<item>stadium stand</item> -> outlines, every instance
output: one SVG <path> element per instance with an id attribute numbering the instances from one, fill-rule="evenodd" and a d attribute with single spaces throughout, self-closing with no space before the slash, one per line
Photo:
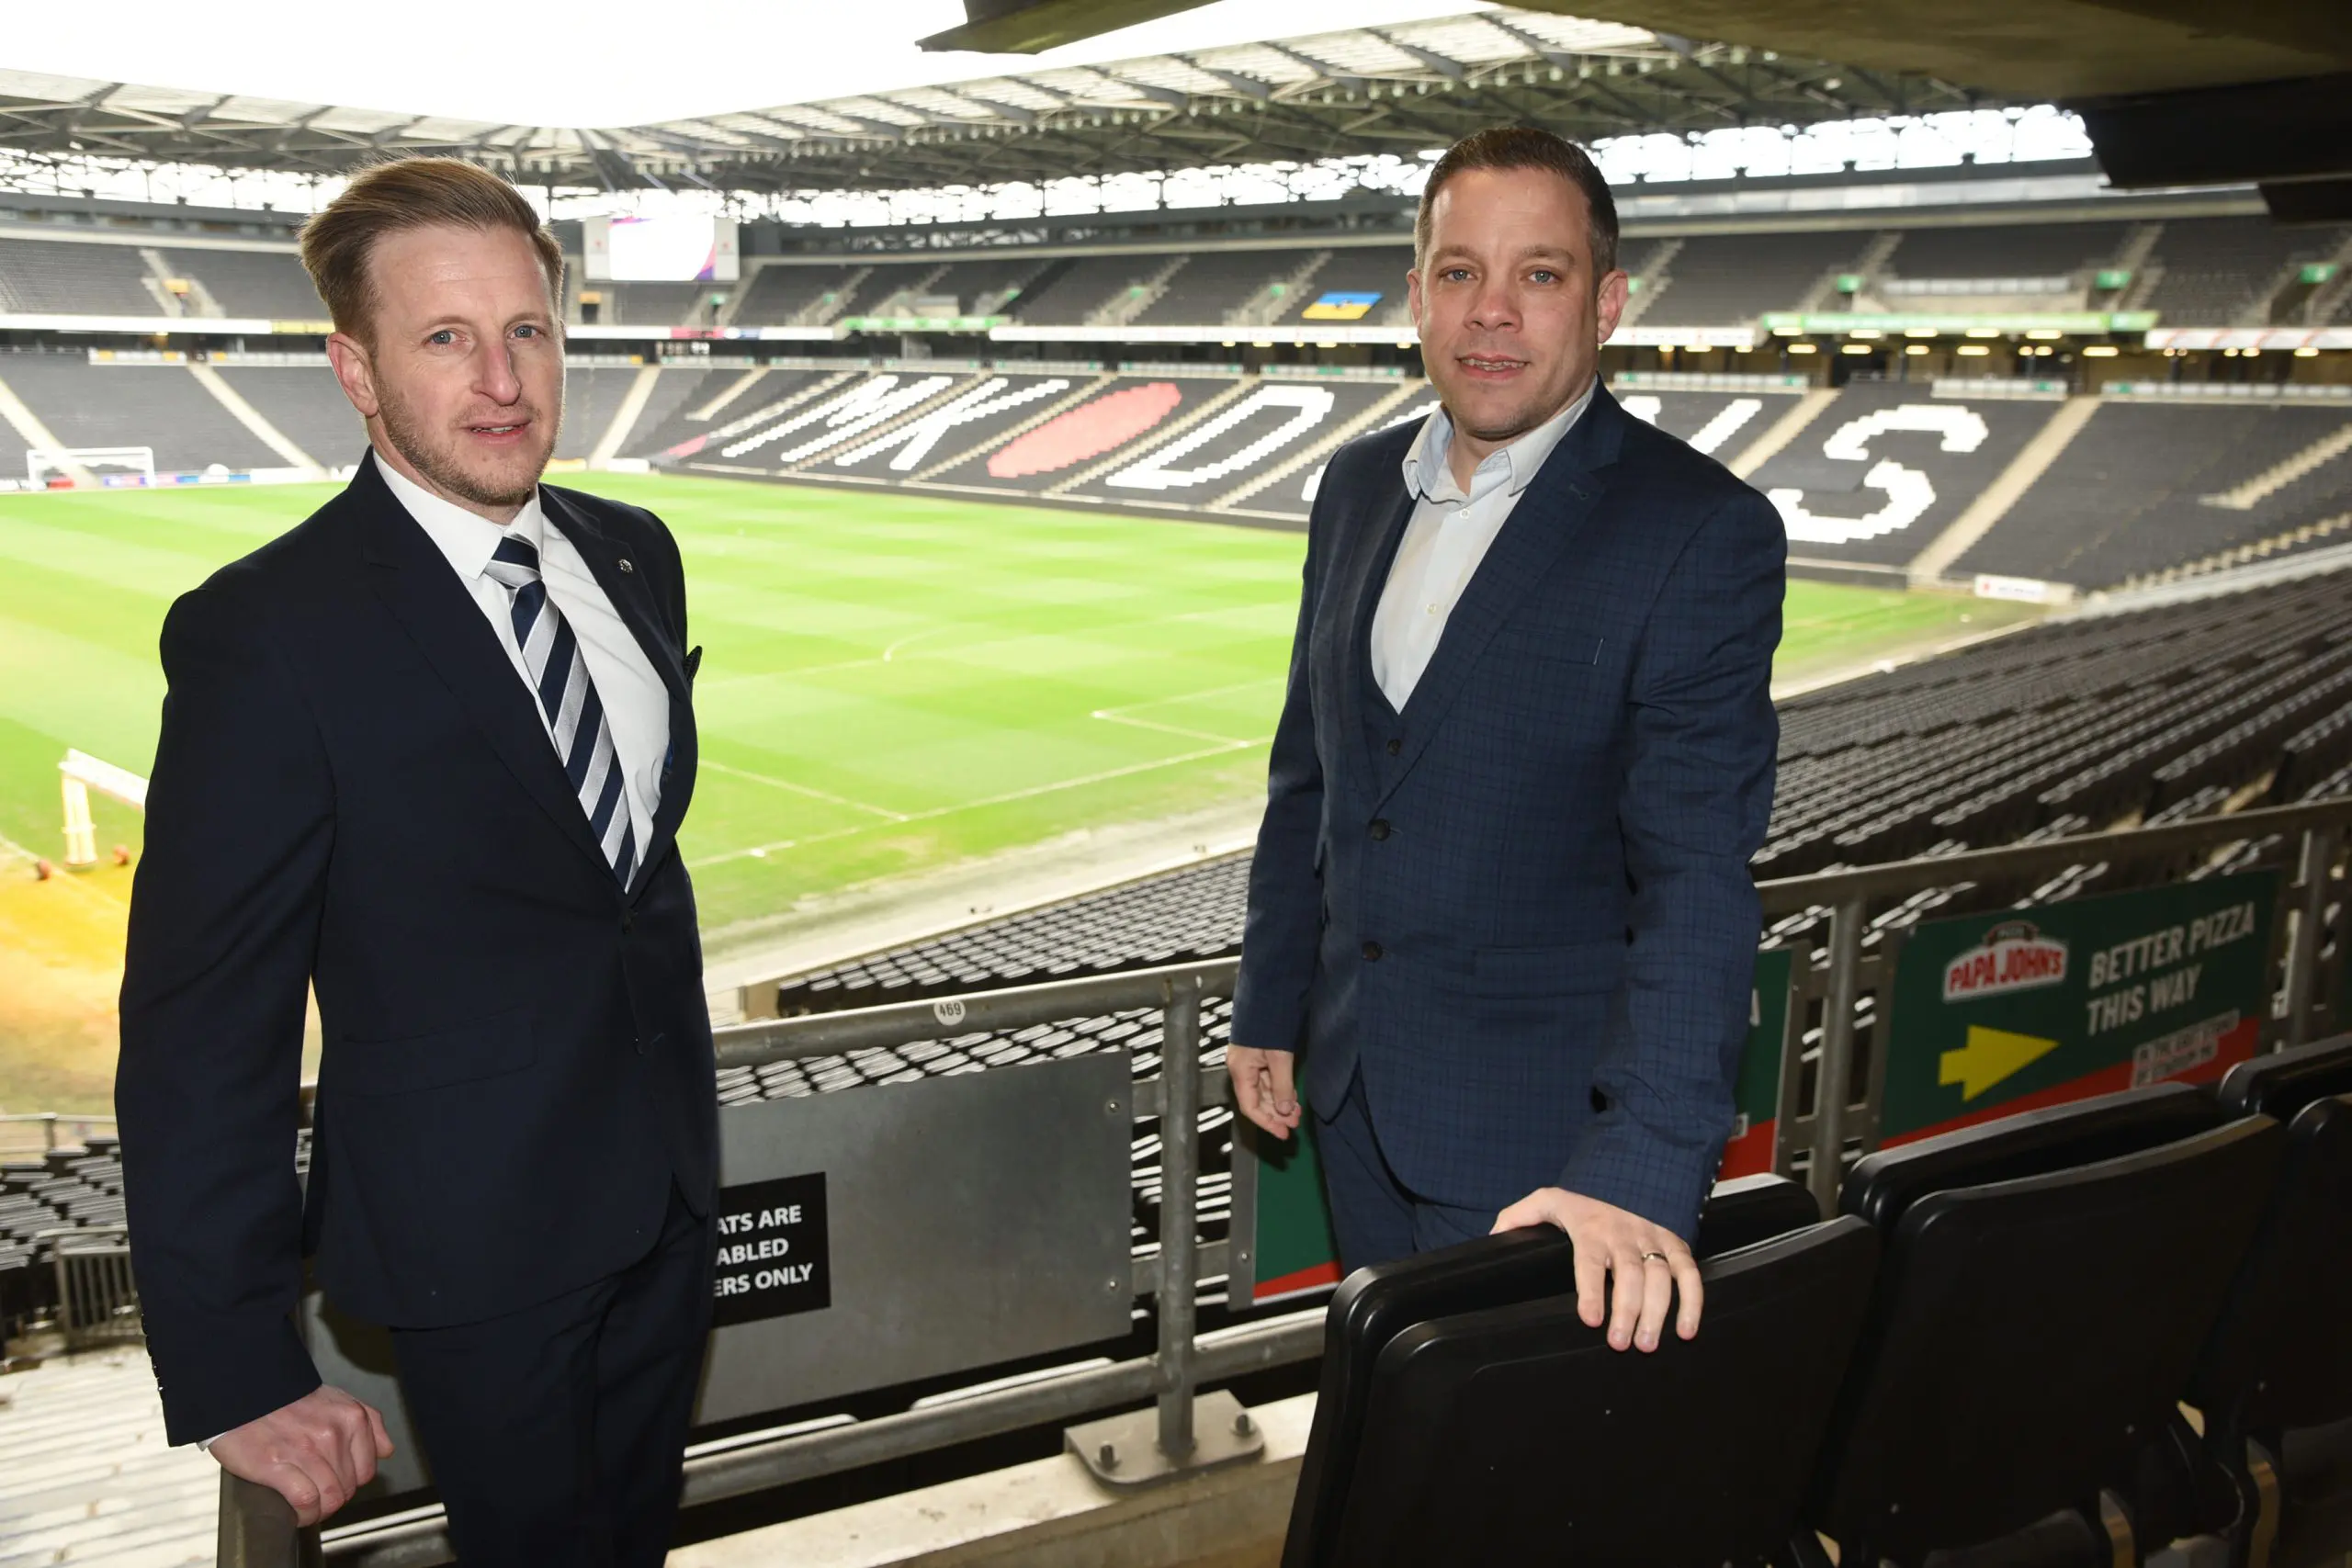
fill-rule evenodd
<path id="1" fill-rule="evenodd" d="M 140 249 L 129 245 L 0 239 L 0 313 L 164 316 L 159 292 L 150 288 L 151 274 Z"/>
<path id="2" fill-rule="evenodd" d="M 1694 236 L 1681 243 L 1663 272 L 1645 278 L 1649 299 L 1639 320 L 1644 326 L 1721 326 L 1752 321 L 1768 310 L 1801 310 L 1816 289 L 1856 264 L 1873 237 L 1866 232 L 1842 231 Z"/>
<path id="3" fill-rule="evenodd" d="M 1409 319 L 1406 274 L 1413 266 L 1413 252 L 1407 246 L 1340 247 L 1273 319 L 1277 324 L 1310 326 L 1318 321 L 1349 322 L 1377 326 L 1401 324 Z M 1308 316 L 1321 302 L 1323 313 Z M 1361 314 L 1345 313 L 1361 307 Z"/>
<path id="4" fill-rule="evenodd" d="M 158 471 L 201 471 L 217 463 L 232 469 L 283 467 L 284 460 L 248 431 L 180 365 L 96 366 L 82 353 L 10 355 L 1 372 L 16 394 L 40 414 L 57 439 L 70 448 L 151 446 Z"/>
<path id="5" fill-rule="evenodd" d="M 715 457 L 737 438 L 752 435 L 823 389 L 829 390 L 852 379 L 856 372 L 784 367 L 761 370 L 746 387 L 706 420 L 695 416 L 729 391 L 748 372 L 740 372 L 730 380 L 722 372 L 705 381 L 676 413 L 646 437 L 646 448 L 633 453 L 625 446 L 622 455 L 688 460 L 708 450 Z"/>
<path id="6" fill-rule="evenodd" d="M 165 249 L 162 254 L 173 276 L 200 286 L 226 317 L 323 321 L 327 311 L 296 255 L 284 252 Z"/>
<path id="7" fill-rule="evenodd" d="M 1128 459 L 1061 487 L 1060 492 L 1111 501 L 1207 502 L 1237 488 L 1255 471 L 1306 449 L 1318 432 L 1343 428 L 1386 400 L 1397 389 L 1395 382 L 1261 378 L 1238 384 L 1234 397 L 1161 444 L 1137 443 Z"/>
<path id="8" fill-rule="evenodd" d="M 316 461 L 331 469 L 356 462 L 367 446 L 365 425 L 325 366 L 224 366 L 218 370 L 225 381 L 287 437 Z"/>
<path id="9" fill-rule="evenodd" d="M 587 286 L 601 293 L 600 323 L 667 327 L 686 324 L 708 325 L 714 310 L 707 301 L 714 292 L 724 293 L 728 286 L 701 282 L 600 282 Z"/>
<path id="10" fill-rule="evenodd" d="M 1306 247 L 1269 251 L 1211 251 L 1194 254 L 1168 281 L 1165 289 L 1133 319 L 1136 324 L 1220 324 L 1237 321 L 1243 309 L 1272 288 L 1282 288 L 1285 278 L 1329 258 L 1329 254 Z M 1276 303 L 1288 302 L 1276 296 Z"/>
<path id="11" fill-rule="evenodd" d="M 54 1302 L 54 1275 L 45 1260 L 37 1255 L 36 1239 L 42 1232 L 123 1224 L 122 1172 L 115 1139 L 94 1136 L 86 1145 L 61 1147 L 40 1159 L 13 1160 L 0 1166 L 0 1331 Z"/>
<path id="12" fill-rule="evenodd" d="M 2208 217 L 2177 220 L 2165 223 L 2154 251 L 2155 281 L 2140 306 L 2155 310 L 2164 322 L 2179 325 L 2222 326 L 2267 321 L 2262 309 L 2301 265 L 2325 260 L 2343 244 L 2344 233 L 2335 228 L 2280 228 L 2260 218 Z"/>
<path id="13" fill-rule="evenodd" d="M 1122 375 L 1094 396 L 985 451 L 975 451 L 933 476 L 937 482 L 1010 494 L 1040 494 L 1089 473 L 1088 464 L 1097 463 L 1137 441 L 1170 430 L 1216 399 L 1228 395 L 1238 385 L 1230 374 L 1155 376 Z"/>
<path id="14" fill-rule="evenodd" d="M 559 459 L 585 458 L 592 453 L 612 422 L 637 377 L 638 367 L 627 366 L 582 366 L 575 364 L 567 368 L 564 419 L 554 456 Z"/>
<path id="15" fill-rule="evenodd" d="M 1107 306 L 1148 296 L 1155 279 L 1169 274 L 1185 258 L 1147 254 L 1078 257 L 1057 264 L 1038 277 L 1014 304 L 1012 314 L 1019 322 L 1031 325 L 1083 325 Z"/>
<path id="16" fill-rule="evenodd" d="M 1623 389 L 1615 393 L 1627 412 L 1692 445 L 1697 450 L 1725 459 L 1766 428 L 1786 410 L 1789 396 L 1802 389 L 1790 388 L 1777 392 L 1704 392 L 1682 390 Z"/>
<path id="17" fill-rule="evenodd" d="M 2013 400 L 1996 384 L 1975 395 L 1967 382 L 1909 383 L 1858 380 L 1846 387 L 1793 443 L 1748 477 L 1773 500 L 1787 523 L 1792 557 L 1896 566 L 1915 556 L 2003 470 L 2055 409 L 2055 402 Z"/>
<path id="18" fill-rule="evenodd" d="M 1880 270 L 1881 277 L 1945 282 L 2066 278 L 2087 284 L 2080 275 L 2109 265 L 2120 251 L 2132 226 L 2120 222 L 2061 222 L 1994 227 L 1961 226 L 1903 230 L 1901 243 Z"/>
<path id="19" fill-rule="evenodd" d="M 829 309 L 837 316 L 846 309 L 845 292 L 853 288 L 865 269 L 852 266 L 768 266 L 758 267 L 744 284 L 733 308 L 731 321 L 743 325 L 797 325 Z"/>
<path id="20" fill-rule="evenodd" d="M 2052 467 L 1956 564 L 1962 572 L 1992 572 L 2098 587 L 2114 585 L 2252 543 L 2288 536 L 2306 525 L 2352 511 L 2352 409 L 2257 401 L 2188 402 L 2105 400 Z M 2302 455 L 2327 453 L 2335 453 L 2256 497 L 2257 483 Z"/>
<path id="21" fill-rule="evenodd" d="M 650 456 L 646 449 L 659 431 L 664 429 L 684 412 L 705 404 L 744 373 L 742 369 L 713 369 L 695 362 L 662 365 L 656 385 L 619 443 L 617 453 L 628 457 Z"/>
<path id="22" fill-rule="evenodd" d="M 989 445 L 1068 399 L 1075 390 L 1095 385 L 1099 378 L 1081 371 L 1052 376 L 979 374 L 967 377 L 914 412 L 811 456 L 799 471 L 830 475 L 856 475 L 883 479 L 904 479 L 952 461 L 978 446 Z"/>

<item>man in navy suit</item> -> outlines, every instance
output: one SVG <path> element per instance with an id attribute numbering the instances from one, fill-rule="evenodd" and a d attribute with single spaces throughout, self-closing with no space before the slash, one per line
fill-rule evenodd
<path id="1" fill-rule="evenodd" d="M 1734 1117 L 1732 1088 L 1747 1021 L 1760 916 L 1747 866 L 1769 818 L 1778 732 L 1768 688 L 1783 595 L 1784 531 L 1768 502 L 1712 460 L 1624 412 L 1597 380 L 1598 355 L 1627 301 L 1611 195 L 1583 151 L 1540 129 L 1475 133 L 1434 164 L 1421 200 L 1408 292 L 1428 374 L 1442 403 L 1426 423 L 1360 436 L 1331 457 L 1313 506 L 1297 629 L 1250 886 L 1229 1062 L 1240 1109 L 1272 1136 L 1287 1137 L 1311 1106 L 1343 1264 L 1350 1269 L 1515 1226 L 1552 1222 L 1573 1236 L 1581 1315 L 1617 1346 L 1654 1349 L 1679 1292 L 1678 1332 L 1696 1334 L 1702 1303 L 1689 1242 Z"/>
<path id="2" fill-rule="evenodd" d="M 684 587 L 676 544 L 650 513 L 538 483 L 562 419 L 561 253 L 520 195 L 492 173 L 450 159 L 408 159 L 367 169 L 304 230 L 303 256 L 336 324 L 328 355 L 370 444 L 349 485 L 302 524 L 177 601 L 161 637 L 168 689 L 130 921 L 118 1089 L 133 1258 L 171 1441 L 205 1443 L 226 1470 L 278 1490 L 307 1524 L 335 1511 L 391 1451 L 379 1413 L 322 1382 L 292 1323 L 307 1252 L 337 1307 L 389 1327 L 403 1388 L 463 1564 L 659 1564 L 673 1529 L 685 1436 L 710 1319 L 717 1097 L 693 891 L 675 840 L 696 776 Z M 295 1169 L 306 990 L 324 1033 L 306 1193 Z"/>

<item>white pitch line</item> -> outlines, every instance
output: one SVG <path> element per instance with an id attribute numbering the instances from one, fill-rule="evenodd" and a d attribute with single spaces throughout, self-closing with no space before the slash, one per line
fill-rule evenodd
<path id="1" fill-rule="evenodd" d="M 899 820 L 910 822 L 930 820 L 966 811 L 1026 799 L 1253 748 L 1272 740 L 1267 739 L 1232 741 L 1160 760 L 1118 768 L 908 815 Z M 796 840 L 775 840 L 738 851 L 723 852 L 689 863 L 695 869 L 744 858 L 763 858 L 770 853 L 849 836 L 869 830 L 863 825 Z"/>
<path id="2" fill-rule="evenodd" d="M 802 784 L 704 758 L 699 765 L 719 772 L 896 821 L 909 820 L 905 814 L 869 805 Z"/>

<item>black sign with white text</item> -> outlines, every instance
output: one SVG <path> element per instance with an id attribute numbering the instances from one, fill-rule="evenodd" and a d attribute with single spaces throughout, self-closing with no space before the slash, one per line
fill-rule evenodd
<path id="1" fill-rule="evenodd" d="M 723 1188 L 718 1194 L 715 1323 L 721 1326 L 829 1308 L 830 1280 L 825 1175 L 819 1172 Z"/>

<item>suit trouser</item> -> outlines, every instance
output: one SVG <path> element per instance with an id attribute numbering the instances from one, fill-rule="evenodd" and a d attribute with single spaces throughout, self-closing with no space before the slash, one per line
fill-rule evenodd
<path id="1" fill-rule="evenodd" d="M 1362 1072 L 1358 1069 L 1331 1116 L 1316 1111 L 1317 1144 L 1343 1272 L 1487 1235 L 1497 1211 L 1443 1204 L 1419 1196 L 1404 1186 L 1382 1154 Z"/>
<path id="2" fill-rule="evenodd" d="M 711 1320 L 715 1237 L 709 1218 L 694 1216 L 673 1186 L 661 1235 L 648 1255 L 618 1273 L 537 1305 L 483 1322 L 435 1329 L 395 1329 L 391 1336 L 403 1391 L 447 1513 L 460 1568 L 657 1568 L 671 1545 L 682 1481 L 682 1457 Z"/>

